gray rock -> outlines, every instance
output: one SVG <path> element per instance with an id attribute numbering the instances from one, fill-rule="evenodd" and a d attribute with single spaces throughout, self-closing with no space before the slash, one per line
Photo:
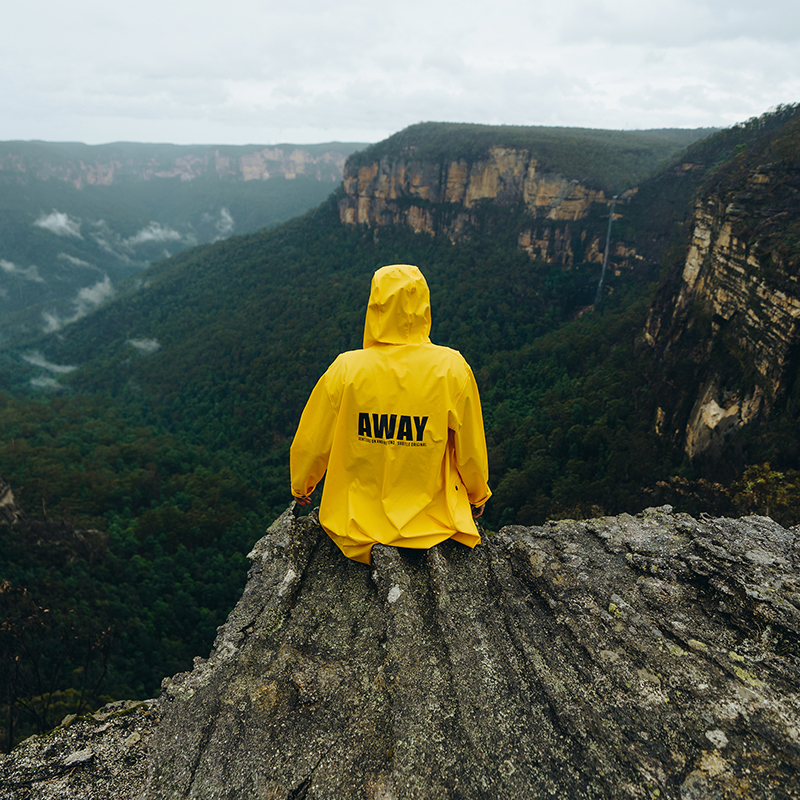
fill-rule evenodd
<path id="1" fill-rule="evenodd" d="M 24 515 L 15 498 L 11 487 L 4 478 L 0 475 L 0 524 L 7 524 L 12 525 L 19 521 Z"/>
<path id="2" fill-rule="evenodd" d="M 160 708 L 155 700 L 111 703 L 94 714 L 79 718 L 67 716 L 61 726 L 47 735 L 31 737 L 22 743 L 8 756 L 0 756 L 0 800 L 133 800 L 141 793 L 147 770 L 147 747 L 150 735 L 159 718 Z"/>
<path id="3" fill-rule="evenodd" d="M 132 772 L 127 787 L 143 798 L 261 799 L 362 798 L 385 800 L 416 798 L 800 798 L 800 544 L 796 535 L 764 517 L 697 520 L 664 507 L 632 516 L 552 523 L 536 528 L 508 527 L 472 551 L 450 541 L 427 552 L 376 546 L 371 569 L 343 558 L 312 516 L 296 518 L 288 510 L 255 546 L 246 592 L 218 634 L 211 656 L 164 683 L 162 697 L 147 713 L 162 717 L 149 736 L 133 741 L 133 727 L 119 733 L 113 746 L 121 760 L 129 747 L 147 751 L 148 773 Z M 92 758 L 73 764 L 73 777 L 98 769 L 101 741 L 97 734 L 52 753 L 42 767 L 63 765 L 65 757 L 91 747 Z M 1 764 L 0 779 L 32 746 L 26 742 Z M 30 790 L 14 797 L 69 797 Z"/>

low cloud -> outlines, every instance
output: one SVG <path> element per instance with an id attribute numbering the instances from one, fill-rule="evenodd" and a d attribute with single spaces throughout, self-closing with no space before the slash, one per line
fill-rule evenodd
<path id="1" fill-rule="evenodd" d="M 55 374 L 65 374 L 74 371 L 77 367 L 69 365 L 60 365 L 50 362 L 44 357 L 40 351 L 34 351 L 22 356 L 25 361 L 35 366 L 37 366 Z"/>
<path id="2" fill-rule="evenodd" d="M 56 311 L 46 311 L 42 313 L 45 333 L 51 333 L 59 330 L 66 325 L 76 321 L 87 314 L 102 303 L 114 296 L 115 292 L 109 277 L 105 275 L 103 280 L 99 281 L 91 287 L 85 287 L 80 290 L 73 301 L 74 313 L 66 318 L 62 318 Z"/>
<path id="3" fill-rule="evenodd" d="M 56 235 L 61 236 L 73 237 L 81 239 L 83 238 L 80 231 L 80 222 L 70 217 L 67 213 L 54 211 L 48 215 L 42 215 L 33 224 L 44 229 L 48 230 Z"/>
<path id="4" fill-rule="evenodd" d="M 63 325 L 63 324 L 57 313 L 45 311 L 41 313 L 45 323 L 43 331 L 46 333 L 52 333 L 58 331 Z"/>
<path id="5" fill-rule="evenodd" d="M 36 388 L 55 390 L 59 390 L 63 388 L 56 379 L 49 377 L 39 377 L 30 379 L 30 384 Z"/>
<path id="6" fill-rule="evenodd" d="M 131 259 L 127 254 L 120 252 L 122 246 L 122 242 L 118 234 L 113 231 L 104 220 L 99 220 L 92 223 L 93 230 L 91 235 L 99 246 L 108 253 L 117 257 L 125 263 L 130 263 Z"/>
<path id="7" fill-rule="evenodd" d="M 83 316 L 106 300 L 114 296 L 114 288 L 107 274 L 103 280 L 97 282 L 94 286 L 82 288 L 78 293 L 77 299 L 74 301 L 76 308 L 76 314 L 75 319 Z"/>
<path id="8" fill-rule="evenodd" d="M 201 217 L 201 222 L 205 225 L 212 226 L 218 232 L 212 241 L 217 241 L 229 237 L 233 232 L 235 225 L 234 219 L 228 208 L 221 207 L 217 219 L 210 213 L 204 212 Z"/>
<path id="9" fill-rule="evenodd" d="M 66 253 L 59 253 L 58 259 L 66 262 L 75 267 L 92 269 L 93 270 L 100 271 L 100 269 L 94 265 L 84 260 L 70 255 Z"/>
<path id="10" fill-rule="evenodd" d="M 153 221 L 132 236 L 124 238 L 115 231 L 103 220 L 98 220 L 91 223 L 92 228 L 91 235 L 102 249 L 128 264 L 138 263 L 142 266 L 147 266 L 149 262 L 145 261 L 137 261 L 136 252 L 137 247 L 161 243 L 178 243 L 182 245 L 189 246 L 196 244 L 196 238 L 190 233 L 185 235 L 161 223 Z M 165 249 L 164 253 L 165 257 L 173 254 Z"/>
<path id="11" fill-rule="evenodd" d="M 152 354 L 159 350 L 161 346 L 156 339 L 129 339 L 126 343 L 132 346 L 143 354 L 147 355 Z"/>
<path id="12" fill-rule="evenodd" d="M 228 236 L 233 232 L 234 226 L 234 220 L 231 214 L 227 208 L 223 207 L 220 211 L 220 217 L 215 226 L 219 233 L 221 238 L 224 238 Z"/>
<path id="13" fill-rule="evenodd" d="M 140 230 L 133 236 L 123 240 L 124 244 L 129 247 L 134 247 L 142 244 L 154 242 L 159 242 L 182 241 L 184 237 L 178 232 L 157 222 L 151 221 L 147 227 Z"/>
<path id="14" fill-rule="evenodd" d="M 41 283 L 46 282 L 39 274 L 37 266 L 33 265 L 24 268 L 17 265 L 12 262 L 6 260 L 0 259 L 0 270 L 8 274 L 18 276 L 25 279 Z"/>

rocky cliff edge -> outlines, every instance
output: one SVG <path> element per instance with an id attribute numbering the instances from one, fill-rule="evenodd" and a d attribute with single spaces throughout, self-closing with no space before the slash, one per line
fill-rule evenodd
<path id="1" fill-rule="evenodd" d="M 734 180 L 701 197 L 695 207 L 691 239 L 681 273 L 663 285 L 649 314 L 642 338 L 657 354 L 654 382 L 663 406 L 657 410 L 656 431 L 681 446 L 690 459 L 707 453 L 714 459 L 724 458 L 729 439 L 743 427 L 767 418 L 796 389 L 795 382 L 800 355 L 800 248 L 798 242 L 800 211 L 800 169 L 781 163 L 755 163 Z M 691 379 L 676 365 L 683 359 L 691 365 Z"/>
<path id="2" fill-rule="evenodd" d="M 114 707 L 26 741 L 0 763 L 0 798 L 282 798 L 366 798 L 376 800 L 415 798 L 799 798 L 800 790 L 800 548 L 797 529 L 786 530 L 768 518 L 696 519 L 662 506 L 636 515 L 505 528 L 473 551 L 451 542 L 420 552 L 376 546 L 372 568 L 344 560 L 312 516 L 297 518 L 287 510 L 253 548 L 247 589 L 219 633 L 209 660 L 197 659 L 193 671 L 165 680 L 159 701 Z"/>
<path id="3" fill-rule="evenodd" d="M 485 157 L 470 161 L 464 159 L 433 161 L 386 157 L 366 165 L 352 160 L 345 164 L 342 195 L 339 200 L 340 220 L 345 225 L 365 225 L 371 228 L 398 225 L 433 235 L 444 235 L 454 242 L 470 238 L 480 226 L 480 211 L 486 206 L 524 209 L 525 215 L 517 233 L 519 246 L 534 259 L 571 266 L 576 260 L 572 240 L 580 241 L 581 261 L 603 263 L 602 232 L 587 221 L 593 208 L 605 209 L 611 201 L 602 190 L 586 186 L 561 174 L 543 170 L 529 150 L 494 146 Z M 629 248 L 621 246 L 612 254 L 627 266 L 633 266 L 640 258 Z M 636 191 L 625 194 L 627 200 Z"/>

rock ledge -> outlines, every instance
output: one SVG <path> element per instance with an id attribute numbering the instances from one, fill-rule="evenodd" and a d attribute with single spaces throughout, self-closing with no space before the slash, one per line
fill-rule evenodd
<path id="1" fill-rule="evenodd" d="M 507 527 L 472 551 L 450 541 L 424 553 L 376 546 L 371 569 L 344 559 L 320 529 L 315 516 L 296 518 L 287 510 L 255 546 L 246 590 L 219 633 L 209 660 L 197 659 L 193 671 L 165 680 L 162 696 L 100 723 L 96 715 L 20 745 L 0 766 L 1 798 L 216 798 L 220 800 L 342 798 L 401 800 L 408 798 L 800 798 L 800 538 L 767 518 L 695 519 L 664 506 L 638 515 L 553 523 L 533 528 Z"/>

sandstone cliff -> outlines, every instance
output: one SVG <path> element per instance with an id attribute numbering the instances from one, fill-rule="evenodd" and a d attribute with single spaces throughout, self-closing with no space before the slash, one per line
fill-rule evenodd
<path id="1" fill-rule="evenodd" d="M 595 218 L 607 210 L 610 199 L 602 189 L 589 187 L 576 180 L 542 168 L 529 150 L 493 146 L 485 157 L 469 161 L 463 158 L 422 161 L 404 155 L 388 156 L 367 165 L 352 161 L 345 166 L 342 198 L 338 204 L 342 223 L 365 225 L 374 228 L 390 225 L 408 226 L 413 231 L 446 236 L 455 242 L 468 238 L 480 230 L 482 213 L 485 208 L 523 210 L 522 219 L 514 222 L 518 243 L 534 259 L 571 266 L 577 261 L 602 263 L 605 231 Z M 615 244 L 615 256 L 627 264 L 635 259 L 635 252 Z M 580 242 L 581 258 L 576 258 L 573 241 Z"/>
<path id="2" fill-rule="evenodd" d="M 642 338 L 658 353 L 658 368 L 668 378 L 661 383 L 662 400 L 656 414 L 656 430 L 680 443 L 689 457 L 719 454 L 732 434 L 753 421 L 767 418 L 778 402 L 785 402 L 795 382 L 800 334 L 800 255 L 796 229 L 800 215 L 800 170 L 787 168 L 785 164 L 760 163 L 750 167 L 742 177 L 701 196 L 696 204 L 690 243 L 680 276 L 665 285 L 651 310 Z M 676 377 L 678 357 L 693 365 L 690 379 Z"/>
<path id="3" fill-rule="evenodd" d="M 662 507 L 637 515 L 506 528 L 472 551 L 450 542 L 419 553 L 376 546 L 372 568 L 344 560 L 313 517 L 296 518 L 288 510 L 253 548 L 251 573 L 243 597 L 220 630 L 210 659 L 197 659 L 194 671 L 166 680 L 159 702 L 105 709 L 101 715 L 68 721 L 51 735 L 30 739 L 0 761 L 0 798 L 65 798 L 360 798 L 394 800 L 409 798 L 800 798 L 800 551 L 796 529 L 785 530 L 768 518 L 694 519 Z"/>

